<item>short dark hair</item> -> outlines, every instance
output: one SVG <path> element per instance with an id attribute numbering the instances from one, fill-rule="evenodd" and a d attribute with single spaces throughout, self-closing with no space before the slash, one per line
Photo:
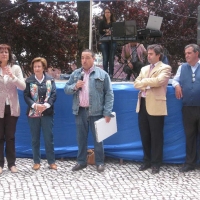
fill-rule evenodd
<path id="1" fill-rule="evenodd" d="M 81 52 L 84 53 L 82 52 L 87 52 L 91 53 L 92 57 L 94 58 L 95 57 L 95 53 L 91 50 L 90 49 L 86 49 Z"/>
<path id="2" fill-rule="evenodd" d="M 160 60 L 161 61 L 162 60 L 164 55 L 163 51 L 163 47 L 161 45 L 157 44 L 152 44 L 154 45 L 150 45 L 147 47 L 147 51 L 150 49 L 154 50 L 154 51 L 156 55 L 160 55 L 159 61 Z"/>
<path id="3" fill-rule="evenodd" d="M 184 49 L 184 50 L 190 47 L 194 48 L 193 49 L 193 52 L 196 52 L 194 53 L 198 52 L 198 56 L 200 59 L 200 47 L 196 44 L 188 44 L 190 45 L 186 45 Z"/>
<path id="4" fill-rule="evenodd" d="M 12 55 L 11 48 L 9 45 L 5 44 L 0 44 L 0 50 L 3 49 L 4 49 L 8 50 L 9 54 L 8 64 L 13 64 L 13 59 Z"/>

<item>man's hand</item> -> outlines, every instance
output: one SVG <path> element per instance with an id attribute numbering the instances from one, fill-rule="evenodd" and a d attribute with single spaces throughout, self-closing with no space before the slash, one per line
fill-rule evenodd
<path id="1" fill-rule="evenodd" d="M 128 65 L 132 70 L 133 68 L 133 66 L 131 62 L 129 62 Z"/>
<path id="2" fill-rule="evenodd" d="M 85 82 L 81 80 L 78 80 L 76 84 L 76 89 L 82 88 Z"/>
<path id="3" fill-rule="evenodd" d="M 105 119 L 106 123 L 109 123 L 111 119 L 111 117 L 107 116 L 105 116 Z"/>
<path id="4" fill-rule="evenodd" d="M 182 93 L 182 89 L 180 85 L 179 84 L 175 86 L 175 94 L 177 99 L 181 99 L 183 97 Z"/>

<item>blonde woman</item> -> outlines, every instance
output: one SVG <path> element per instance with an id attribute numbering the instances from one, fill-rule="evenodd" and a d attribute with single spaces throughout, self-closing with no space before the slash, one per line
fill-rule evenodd
<path id="1" fill-rule="evenodd" d="M 56 88 L 55 83 L 53 78 L 44 73 L 47 68 L 47 63 L 46 59 L 40 57 L 36 57 L 31 63 L 31 67 L 33 70 L 34 74 L 27 78 L 26 83 L 26 88 L 24 92 L 24 99 L 28 106 L 27 112 L 29 125 L 30 125 L 30 129 L 32 137 L 32 142 L 33 160 L 34 162 L 33 169 L 36 170 L 40 169 L 40 134 L 42 129 L 44 138 L 46 154 L 47 162 L 48 160 L 49 168 L 52 169 L 57 170 L 57 166 L 55 163 L 54 145 L 53 134 L 53 123 L 54 107 L 54 103 L 56 100 Z"/>

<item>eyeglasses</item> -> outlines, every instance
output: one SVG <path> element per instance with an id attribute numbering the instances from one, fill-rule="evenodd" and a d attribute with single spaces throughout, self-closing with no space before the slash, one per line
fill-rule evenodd
<path id="1" fill-rule="evenodd" d="M 192 77 L 192 82 L 195 82 L 195 74 L 193 72 Z"/>

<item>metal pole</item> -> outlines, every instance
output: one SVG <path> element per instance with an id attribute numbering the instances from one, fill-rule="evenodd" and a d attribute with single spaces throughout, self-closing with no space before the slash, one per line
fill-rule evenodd
<path id="1" fill-rule="evenodd" d="M 89 29 L 89 49 L 93 50 L 92 49 L 92 2 L 94 1 L 90 0 L 90 16 Z"/>
<path id="2" fill-rule="evenodd" d="M 197 44 L 200 45 L 200 6 L 198 6 L 198 10 L 197 23 Z"/>

